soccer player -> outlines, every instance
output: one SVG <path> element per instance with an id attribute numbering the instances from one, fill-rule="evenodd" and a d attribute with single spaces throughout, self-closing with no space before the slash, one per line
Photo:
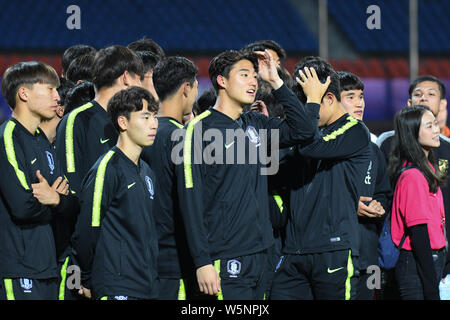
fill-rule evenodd
<path id="1" fill-rule="evenodd" d="M 194 116 L 197 116 L 205 111 L 214 105 L 216 101 L 217 97 L 217 93 L 214 87 L 210 87 L 201 94 L 194 105 L 193 110 Z"/>
<path id="2" fill-rule="evenodd" d="M 130 86 L 140 86 L 143 73 L 143 66 L 142 61 L 132 50 L 116 45 L 99 50 L 95 57 L 93 68 L 93 80 L 96 92 L 95 99 L 88 103 L 75 109 L 63 118 L 58 129 L 56 145 L 58 158 L 61 162 L 72 189 L 77 195 L 80 190 L 82 180 L 89 169 L 101 155 L 110 149 L 117 141 L 118 134 L 107 115 L 107 103 L 112 96 L 119 91 Z"/>
<path id="3" fill-rule="evenodd" d="M 260 129 L 269 129 L 269 135 L 279 133 L 280 146 L 293 145 L 312 138 L 319 105 L 303 105 L 279 78 L 274 60 L 268 51 L 258 53 L 259 59 L 254 53 L 248 54 L 231 50 L 223 52 L 212 59 L 209 68 L 209 75 L 213 85 L 217 92 L 217 99 L 215 105 L 192 120 L 187 125 L 183 148 L 183 162 L 176 166 L 181 210 L 186 229 L 189 248 L 195 265 L 198 284 L 201 292 L 227 299 L 262 299 L 266 288 L 267 249 L 273 245 L 272 229 L 269 218 L 267 183 L 267 177 L 262 172 L 263 166 L 258 150 L 266 146 L 266 141 L 262 137 Z M 244 105 L 254 103 L 258 76 L 271 84 L 275 97 L 285 107 L 286 119 L 268 118 L 254 112 L 242 113 Z M 266 139 L 271 142 L 272 135 Z M 211 144 L 207 142 L 215 138 Z M 278 141 L 272 142 L 275 146 Z"/>
<path id="4" fill-rule="evenodd" d="M 293 89 L 300 101 L 305 102 L 310 101 L 311 85 L 315 82 L 330 79 L 330 84 L 325 94 L 318 99 L 320 103 L 319 122 L 320 130 L 310 144 L 299 144 L 293 158 L 287 163 L 291 175 L 288 183 L 291 190 L 290 209 L 290 218 L 287 223 L 285 245 L 283 249 L 284 256 L 278 265 L 272 287 L 272 299 L 349 299 L 355 297 L 355 276 L 357 272 L 357 259 L 360 245 L 358 223 L 356 214 L 361 193 L 360 187 L 364 180 L 370 155 L 369 142 L 369 132 L 365 125 L 346 112 L 340 104 L 340 83 L 337 74 L 329 63 L 318 57 L 304 57 L 295 67 L 294 76 L 297 82 Z"/>
<path id="5" fill-rule="evenodd" d="M 361 186 L 361 196 L 358 205 L 358 209 L 357 213 L 361 238 L 361 243 L 359 260 L 360 276 L 358 281 L 357 300 L 374 300 L 374 291 L 368 288 L 367 283 L 370 273 L 367 273 L 367 268 L 372 265 L 378 265 L 378 254 L 377 250 L 379 233 L 381 229 L 386 212 L 390 211 L 390 207 L 392 196 L 388 174 L 385 161 L 383 154 L 372 140 L 370 144 L 371 153 L 370 158 L 366 166 L 366 174 L 364 178 L 364 182 Z M 364 93 L 364 85 L 360 78 L 352 73 L 344 71 L 338 71 L 337 74 L 339 78 L 341 91 L 340 96 L 340 102 L 349 115 L 362 122 L 365 108 Z"/>
<path id="6" fill-rule="evenodd" d="M 81 197 L 81 211 L 73 238 L 73 247 L 82 272 L 82 287 L 78 292 L 88 298 L 121 300 L 130 299 L 154 299 L 158 297 L 157 272 L 158 241 L 154 218 L 154 201 L 157 196 L 153 171 L 140 157 L 143 148 L 153 144 L 158 126 L 158 122 L 156 118 L 157 104 L 148 91 L 138 87 L 132 87 L 116 93 L 108 103 L 108 113 L 116 129 L 120 132 L 117 144 L 98 160 L 88 173 L 84 182 Z"/>
<path id="7" fill-rule="evenodd" d="M 62 77 L 65 77 L 65 75 L 72 61 L 76 59 L 78 57 L 82 56 L 86 54 L 94 53 L 94 55 L 97 51 L 94 47 L 87 45 L 82 44 L 78 44 L 70 47 L 65 50 L 62 56 Z"/>
<path id="8" fill-rule="evenodd" d="M 78 57 L 71 62 L 65 74 L 65 78 L 66 78 L 76 84 L 78 84 L 83 81 L 92 81 L 93 79 L 92 70 L 93 72 L 93 65 L 95 57 L 96 52 L 92 52 Z"/>
<path id="9" fill-rule="evenodd" d="M 247 45 L 243 48 L 241 49 L 245 52 L 251 52 L 268 50 L 268 51 L 272 56 L 275 63 L 277 67 L 279 67 L 282 61 L 287 57 L 286 52 L 281 45 L 276 42 L 272 40 L 261 40 L 253 42 Z"/>
<path id="10" fill-rule="evenodd" d="M 117 143 L 118 133 L 107 113 L 107 106 L 111 97 L 120 90 L 133 86 L 140 86 L 143 73 L 143 67 L 142 60 L 132 51 L 125 47 L 116 45 L 99 50 L 95 57 L 93 69 L 93 80 L 96 94 L 95 99 L 75 109 L 65 116 L 58 127 L 56 143 L 57 158 L 60 162 L 65 176 L 71 185 L 71 192 L 78 196 L 81 190 L 82 181 L 89 170 L 99 157 L 104 154 Z M 66 247 L 66 252 L 59 258 L 65 266 L 78 264 L 70 257 L 70 246 Z M 69 243 L 75 224 L 65 224 L 67 244 Z M 66 297 L 77 297 L 73 290 L 65 290 Z"/>
<path id="11" fill-rule="evenodd" d="M 160 100 L 160 105 L 158 115 L 158 133 L 152 146 L 144 148 L 141 158 L 150 165 L 156 176 L 156 187 L 159 193 L 155 200 L 154 209 L 159 238 L 158 274 L 160 285 L 160 291 L 159 300 L 173 300 L 193 297 L 182 289 L 189 289 L 195 281 L 195 272 L 186 241 L 186 237 L 179 207 L 175 173 L 175 164 L 172 160 L 172 135 L 175 130 L 183 128 L 183 115 L 190 112 L 198 93 L 197 68 L 191 61 L 183 57 L 168 57 L 159 62 L 154 71 L 154 85 Z"/>
<path id="12" fill-rule="evenodd" d="M 127 47 L 132 50 L 136 52 L 139 51 L 148 51 L 153 53 L 157 55 L 159 59 L 161 59 L 165 57 L 165 53 L 161 46 L 152 39 L 151 39 L 144 37 L 143 38 L 135 41 L 129 44 L 128 45 Z"/>
<path id="13" fill-rule="evenodd" d="M 56 140 L 57 127 L 59 123 L 63 117 L 65 113 L 65 101 L 67 94 L 74 85 L 71 81 L 64 78 L 60 77 L 60 85 L 57 89 L 60 99 L 58 102 L 58 106 L 56 110 L 56 115 L 53 119 L 49 120 L 43 120 L 40 125 L 40 127 L 47 138 L 50 142 L 50 143 L 54 144 Z"/>
<path id="14" fill-rule="evenodd" d="M 93 83 L 88 81 L 84 81 L 71 88 L 68 93 L 65 100 L 64 111 L 64 115 L 69 113 L 76 108 L 85 104 L 89 102 L 95 98 L 95 87 Z"/>
<path id="15" fill-rule="evenodd" d="M 5 71 L 2 81 L 2 92 L 13 112 L 12 117 L 0 126 L 0 256 L 0 274 L 3 282 L 0 298 L 9 300 L 20 299 L 26 300 L 57 299 L 57 278 L 58 274 L 55 241 L 51 223 L 54 218 L 63 216 L 77 210 L 77 200 L 68 194 L 69 186 L 62 177 L 62 173 L 55 158 L 53 147 L 39 128 L 41 121 L 55 118 L 59 96 L 57 90 L 59 86 L 59 79 L 55 70 L 50 66 L 40 62 L 21 62 L 10 67 Z"/>
<path id="16" fill-rule="evenodd" d="M 150 51 L 135 51 L 141 58 L 143 62 L 144 68 L 144 77 L 140 80 L 142 80 L 142 87 L 148 90 L 152 94 L 154 98 L 158 101 L 158 96 L 155 90 L 153 80 L 153 72 L 156 65 L 162 58 L 154 53 Z"/>

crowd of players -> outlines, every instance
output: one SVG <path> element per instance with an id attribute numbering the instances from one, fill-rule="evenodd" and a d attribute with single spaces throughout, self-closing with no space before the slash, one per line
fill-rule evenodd
<path id="1" fill-rule="evenodd" d="M 448 273 L 445 215 L 449 210 L 450 196 L 446 183 L 450 146 L 447 136 L 445 86 L 434 76 L 421 76 L 410 83 L 408 100 L 395 119 L 395 130 L 375 137 L 364 124 L 364 84 L 358 76 L 344 70 L 335 71 L 327 61 L 315 56 L 302 57 L 291 74 L 282 66 L 287 53 L 273 40 L 256 41 L 239 50 L 227 50 L 212 58 L 208 71 L 212 87 L 198 97 L 197 66 L 184 56 L 167 56 L 162 48 L 147 37 L 124 46 L 115 45 L 98 50 L 85 44 L 69 47 L 62 56 L 62 76 L 43 62 L 22 62 L 9 67 L 2 77 L 2 92 L 13 113 L 0 127 L 0 299 L 73 299 L 164 299 L 230 299 L 234 300 L 293 299 L 439 299 L 439 283 Z M 378 245 L 383 226 L 388 221 L 394 244 L 401 250 L 396 268 L 382 269 L 380 286 L 370 286 L 373 266 L 380 267 Z M 268 175 L 262 172 L 276 162 L 276 172 Z"/>

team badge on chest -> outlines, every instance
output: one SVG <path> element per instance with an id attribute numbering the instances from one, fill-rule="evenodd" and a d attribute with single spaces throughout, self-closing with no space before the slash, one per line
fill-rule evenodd
<path id="1" fill-rule="evenodd" d="M 255 146 L 256 147 L 260 146 L 260 138 L 258 133 L 256 129 L 252 126 L 248 126 L 246 130 L 246 134 L 248 137 L 251 143 L 253 143 Z"/>
<path id="2" fill-rule="evenodd" d="M 145 175 L 145 179 L 146 185 L 150 195 L 150 198 L 153 199 L 154 195 L 154 186 L 152 181 L 150 177 L 146 176 Z"/>
<path id="3" fill-rule="evenodd" d="M 46 158 L 47 156 L 48 163 L 50 170 L 50 174 L 53 174 L 54 168 L 55 170 L 55 165 L 53 155 L 51 152 L 47 151 L 45 152 L 46 154 Z"/>

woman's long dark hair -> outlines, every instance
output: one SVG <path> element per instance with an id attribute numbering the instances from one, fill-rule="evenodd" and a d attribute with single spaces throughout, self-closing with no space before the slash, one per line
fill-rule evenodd
<path id="1" fill-rule="evenodd" d="M 423 114 L 427 111 L 430 111 L 428 107 L 417 105 L 403 108 L 396 114 L 394 123 L 395 133 L 392 141 L 391 150 L 388 163 L 388 173 L 390 178 L 391 184 L 394 188 L 399 177 L 405 161 L 420 170 L 427 180 L 430 192 L 436 193 L 439 186 L 445 185 L 445 176 L 439 169 L 433 149 L 431 149 L 427 159 L 422 147 L 419 143 L 419 130 Z M 432 164 L 435 170 L 428 164 Z"/>

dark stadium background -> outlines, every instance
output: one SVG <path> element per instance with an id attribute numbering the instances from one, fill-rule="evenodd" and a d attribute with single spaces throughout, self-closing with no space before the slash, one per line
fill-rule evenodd
<path id="1" fill-rule="evenodd" d="M 238 49 L 251 42 L 264 39 L 272 39 L 282 45 L 289 55 L 283 64 L 291 73 L 296 62 L 304 55 L 319 55 L 319 0 L 159 0 L 24 0 L 18 1 L 0 0 L 0 75 L 11 65 L 19 61 L 40 60 L 48 63 L 61 73 L 61 53 L 68 47 L 75 44 L 88 44 L 98 48 L 114 44 L 125 45 L 145 36 L 154 40 L 161 45 L 168 55 L 184 55 L 193 60 L 199 68 L 200 93 L 210 85 L 207 73 L 210 58 L 225 49 Z M 410 73 L 409 56 L 409 0 L 329 0 L 326 2 L 328 31 L 328 58 L 336 70 L 347 70 L 359 75 L 365 83 L 366 111 L 364 120 L 375 134 L 392 128 L 392 119 L 396 111 L 406 105 Z M 418 0 L 418 51 L 419 55 L 418 74 L 431 74 L 440 78 L 450 91 L 450 25 L 447 20 L 450 15 L 450 0 Z M 366 22 L 371 15 L 366 9 L 375 4 L 380 10 L 380 29 L 369 29 Z M 67 23 L 73 12 L 67 9 L 74 4 L 80 9 L 80 29 L 69 29 Z M 0 123 L 8 118 L 11 112 L 4 100 L 0 95 Z"/>

